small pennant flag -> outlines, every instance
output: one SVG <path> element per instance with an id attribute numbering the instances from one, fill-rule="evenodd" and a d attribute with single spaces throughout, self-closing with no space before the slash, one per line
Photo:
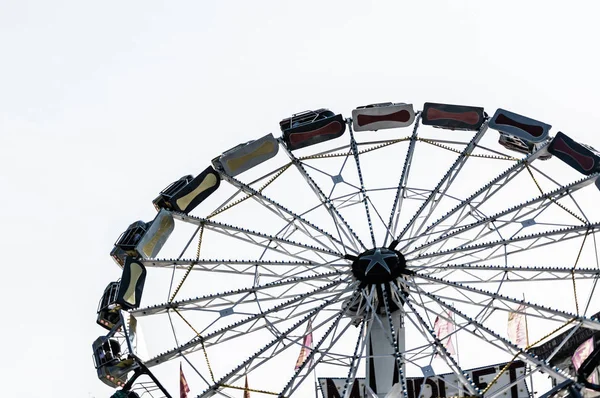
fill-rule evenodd
<path id="1" fill-rule="evenodd" d="M 303 364 L 313 348 L 312 324 L 312 321 L 309 321 L 307 327 L 305 335 L 303 339 L 302 347 L 295 366 L 295 370 L 298 370 Z"/>
<path id="2" fill-rule="evenodd" d="M 250 398 L 250 393 L 248 383 L 248 378 L 246 374 L 245 379 L 245 383 L 244 394 L 243 398 Z"/>
<path id="3" fill-rule="evenodd" d="M 187 398 L 187 395 L 190 391 L 188 384 L 182 370 L 182 366 L 180 362 L 180 398 Z"/>
<path id="4" fill-rule="evenodd" d="M 521 304 L 515 312 L 509 312 L 508 317 L 508 324 L 507 328 L 508 336 L 511 341 L 518 346 L 526 346 L 526 332 L 525 317 L 524 313 L 526 309 L 525 305 Z"/>
<path id="5" fill-rule="evenodd" d="M 582 343 L 575 351 L 572 357 L 572 362 L 576 372 L 582 364 L 593 351 L 594 349 L 594 339 L 592 336 L 591 338 Z M 596 378 L 594 373 L 590 378 L 592 383 L 596 383 Z"/>
<path id="6" fill-rule="evenodd" d="M 441 318 L 437 315 L 434 325 L 434 331 L 436 335 L 442 342 L 448 353 L 452 355 L 456 355 L 456 352 L 452 342 L 451 335 L 455 330 L 453 322 L 447 319 Z M 449 319 L 452 319 L 453 316 L 451 311 L 447 309 L 446 314 Z"/>

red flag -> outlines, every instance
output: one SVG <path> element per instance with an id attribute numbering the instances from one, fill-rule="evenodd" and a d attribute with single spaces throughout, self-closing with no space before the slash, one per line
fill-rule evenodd
<path id="1" fill-rule="evenodd" d="M 592 336 L 591 338 L 582 343 L 575 351 L 572 357 L 572 362 L 576 372 L 581 365 L 594 350 L 594 339 Z M 590 380 L 592 383 L 596 383 L 596 378 L 594 373 L 590 376 Z"/>
<path id="2" fill-rule="evenodd" d="M 455 329 L 452 321 L 447 319 L 441 318 L 437 315 L 434 325 L 434 331 L 436 335 L 442 342 L 448 353 L 452 355 L 456 355 L 451 336 Z M 447 309 L 446 314 L 449 319 L 452 319 L 453 315 L 451 311 Z"/>
<path id="3" fill-rule="evenodd" d="M 243 398 L 250 398 L 250 393 L 248 383 L 248 378 L 246 374 L 245 379 L 245 383 L 244 394 Z"/>
<path id="4" fill-rule="evenodd" d="M 526 309 L 525 305 L 521 304 L 515 312 L 509 312 L 508 317 L 508 324 L 507 328 L 508 336 L 511 341 L 518 346 L 526 346 L 526 333 L 525 316 L 523 313 Z"/>
<path id="5" fill-rule="evenodd" d="M 300 353 L 295 366 L 295 370 L 298 370 L 304 362 L 312 350 L 313 349 L 312 322 L 313 321 L 309 321 L 307 327 Z"/>
<path id="6" fill-rule="evenodd" d="M 180 362 L 180 398 L 187 398 L 187 395 L 190 391 L 188 384 L 182 370 L 182 365 Z"/>

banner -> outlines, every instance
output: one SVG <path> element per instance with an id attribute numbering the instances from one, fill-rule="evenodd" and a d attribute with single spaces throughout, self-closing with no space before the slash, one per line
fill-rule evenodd
<path id="1" fill-rule="evenodd" d="M 453 314 L 450 310 L 446 310 L 446 316 L 450 319 L 439 318 L 441 317 L 437 316 L 434 325 L 434 331 L 436 335 L 440 340 L 450 355 L 457 355 L 452 341 L 452 334 L 455 330 L 453 320 Z"/>
<path id="2" fill-rule="evenodd" d="M 182 366 L 180 362 L 180 398 L 187 398 L 187 395 L 190 391 L 188 384 L 182 370 Z"/>
<path id="3" fill-rule="evenodd" d="M 526 309 L 525 305 L 521 303 L 515 312 L 509 312 L 508 317 L 508 322 L 507 331 L 509 339 L 511 342 L 520 347 L 526 347 L 526 331 L 525 316 L 523 313 Z"/>
<path id="4" fill-rule="evenodd" d="M 580 367 L 587 358 L 594 350 L 594 338 L 592 337 L 580 345 L 575 351 L 572 357 L 572 361 L 574 368 L 577 373 Z M 592 374 L 588 380 L 595 384 L 597 383 L 596 379 L 595 374 Z"/>
<path id="5" fill-rule="evenodd" d="M 313 342 L 312 331 L 312 321 L 309 321 L 307 327 L 305 335 L 303 339 L 302 347 L 296 362 L 295 370 L 298 370 L 302 365 L 311 352 L 313 347 L 312 340 Z M 310 366 L 310 364 L 307 365 Z"/>

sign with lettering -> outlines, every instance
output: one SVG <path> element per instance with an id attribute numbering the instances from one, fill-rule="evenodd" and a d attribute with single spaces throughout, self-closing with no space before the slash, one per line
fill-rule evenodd
<path id="1" fill-rule="evenodd" d="M 407 388 L 408 398 L 439 398 L 471 395 L 460 382 L 454 373 L 427 377 L 415 377 L 407 379 Z M 500 389 L 513 384 L 502 396 L 513 398 L 529 398 L 529 393 L 525 381 L 525 364 L 521 361 L 514 361 L 499 378 L 486 394 L 492 394 Z M 488 385 L 506 365 L 506 363 L 499 364 L 465 371 L 480 389 L 485 389 Z M 324 398 L 340 398 L 344 388 L 345 378 L 319 378 L 319 384 Z M 349 398 L 365 398 L 365 378 L 357 378 L 350 390 Z"/>

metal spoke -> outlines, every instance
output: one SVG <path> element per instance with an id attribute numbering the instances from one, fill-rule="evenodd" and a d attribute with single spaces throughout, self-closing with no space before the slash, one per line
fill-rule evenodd
<path id="1" fill-rule="evenodd" d="M 216 390 L 220 387 L 227 383 L 236 381 L 241 375 L 236 374 L 243 369 L 271 348 L 285 340 L 290 339 L 290 334 L 316 316 L 320 311 L 328 306 L 338 302 L 338 297 L 327 301 L 317 307 L 292 326 L 286 330 L 251 356 L 221 378 L 203 393 L 199 397 L 208 397 L 212 395 L 212 391 Z M 283 346 L 282 351 L 295 345 L 291 345 Z M 263 362 L 267 361 L 271 356 L 268 358 L 263 360 Z"/>
<path id="2" fill-rule="evenodd" d="M 173 218 L 195 225 L 204 225 L 205 230 L 210 230 L 231 237 L 258 245 L 280 253 L 286 254 L 293 257 L 300 257 L 287 251 L 277 249 L 269 246 L 269 242 L 276 242 L 298 248 L 308 251 L 321 253 L 336 256 L 343 256 L 342 253 L 330 250 L 326 248 L 313 246 L 293 241 L 276 236 L 266 234 L 239 227 L 210 220 L 205 218 L 201 218 L 180 213 L 173 213 Z"/>
<path id="3" fill-rule="evenodd" d="M 398 369 L 398 379 L 401 384 L 402 388 L 402 395 L 407 397 L 407 392 L 406 379 L 404 373 L 404 359 L 398 345 L 398 336 L 394 328 L 388 297 L 387 286 L 383 286 L 382 287 L 382 295 L 384 303 L 385 312 L 388 320 L 390 334 L 392 346 L 394 350 L 394 355 Z M 394 284 L 389 284 L 389 286 Z"/>
<path id="4" fill-rule="evenodd" d="M 225 259 L 201 259 L 197 260 L 191 259 L 148 259 L 139 261 L 146 267 L 153 268 L 167 268 L 186 269 L 193 265 L 192 270 L 199 271 L 218 272 L 253 275 L 255 273 L 246 271 L 256 266 L 267 267 L 293 267 L 302 268 L 308 270 L 313 270 L 316 268 L 327 268 L 334 271 L 338 267 L 348 267 L 347 263 L 326 262 L 304 261 L 266 260 L 247 260 Z M 281 276 L 275 273 L 271 276 Z"/>
<path id="5" fill-rule="evenodd" d="M 458 236 L 475 228 L 481 226 L 486 226 L 492 222 L 497 221 L 510 214 L 514 215 L 510 218 L 502 221 L 501 225 L 483 235 L 478 236 L 478 238 L 493 233 L 502 228 L 525 219 L 524 217 L 529 216 L 533 213 L 541 211 L 562 198 L 567 196 L 573 192 L 593 184 L 598 175 L 596 174 L 559 188 L 551 192 L 547 193 L 516 206 L 510 207 L 493 215 L 482 218 L 470 224 L 463 226 L 457 227 L 442 234 L 438 237 L 418 246 L 412 251 L 405 253 L 408 255 L 416 251 L 418 251 L 450 238 Z M 533 217 L 526 220 L 536 219 Z"/>
<path id="6" fill-rule="evenodd" d="M 418 129 L 420 124 L 421 116 L 421 112 L 416 112 L 415 117 L 415 122 L 409 145 L 405 159 L 400 179 L 398 184 L 387 227 L 387 232 L 384 241 L 383 246 L 387 245 L 388 238 L 393 239 L 395 235 L 400 214 L 402 209 L 402 205 L 406 192 L 406 186 L 410 172 L 410 169 L 417 139 Z"/>
<path id="7" fill-rule="evenodd" d="M 248 317 L 244 319 L 205 336 L 198 336 L 187 343 L 159 355 L 149 360 L 146 364 L 148 367 L 157 365 L 165 361 L 176 357 L 182 353 L 190 353 L 199 350 L 205 342 L 222 335 L 228 331 L 236 329 L 243 325 L 251 323 L 261 319 L 270 314 L 300 303 L 311 295 L 322 292 L 326 293 L 331 291 L 330 289 L 343 283 L 343 280 L 338 280 L 317 288 L 310 292 L 299 295 L 292 299 L 288 300 L 283 303 L 254 315 Z M 333 293 L 338 294 L 335 290 Z"/>
<path id="8" fill-rule="evenodd" d="M 307 230 L 300 229 L 308 237 L 316 241 L 322 246 L 328 247 L 325 243 L 315 237 L 314 234 L 309 233 L 308 230 L 316 231 L 321 235 L 327 238 L 334 246 L 339 251 L 338 247 L 343 247 L 345 250 L 345 254 L 348 251 L 357 254 L 357 251 L 344 245 L 341 241 L 312 223 L 261 193 L 244 183 L 230 176 L 225 173 L 221 173 L 221 177 L 228 182 L 251 196 L 256 201 L 269 210 L 286 221 L 297 221 L 303 225 Z"/>
<path id="9" fill-rule="evenodd" d="M 322 190 L 305 169 L 301 161 L 292 154 L 285 145 L 281 145 L 285 148 L 286 153 L 305 180 L 318 199 L 328 212 L 330 215 L 337 228 L 340 241 L 343 241 L 342 237 L 342 233 L 349 242 L 351 242 L 352 246 L 355 250 L 359 250 L 357 244 L 366 251 L 366 247 L 347 222 L 335 207 L 332 200 L 326 196 Z M 340 227 L 344 228 L 340 232 Z M 343 225 L 339 225 L 340 222 Z"/>
<path id="10" fill-rule="evenodd" d="M 366 311 L 364 314 L 354 351 L 348 370 L 348 375 L 345 381 L 342 393 L 341 398 L 347 398 L 348 395 L 354 383 L 359 366 L 365 350 L 368 339 L 365 337 L 369 335 L 373 323 L 372 320 L 375 315 L 374 311 L 370 311 L 370 306 L 365 306 Z M 374 289 L 371 289 L 370 294 L 367 295 L 365 289 L 363 289 L 361 298 L 370 302 L 373 299 Z M 361 309 L 361 304 L 360 302 L 357 308 Z"/>
<path id="11" fill-rule="evenodd" d="M 349 118 L 346 122 L 348 126 L 351 142 L 351 147 L 356 166 L 360 184 L 360 191 L 362 199 L 361 199 L 364 205 L 370 234 L 373 247 L 377 246 L 376 244 L 370 212 L 365 189 L 364 184 L 359 156 L 357 146 L 352 129 L 352 123 Z"/>
<path id="12" fill-rule="evenodd" d="M 418 322 L 422 326 L 422 330 L 427 331 L 426 338 L 434 343 L 435 349 L 450 368 L 457 376 L 464 386 L 468 389 L 471 394 L 478 396 L 482 395 L 480 390 L 475 385 L 473 381 L 459 365 L 457 362 L 447 350 L 439 338 L 433 331 L 421 316 L 420 316 L 411 302 L 410 298 L 404 294 L 401 290 L 394 286 L 394 288 L 398 294 L 402 297 L 411 310 Z"/>
<path id="13" fill-rule="evenodd" d="M 264 293 L 270 289 L 291 285 L 297 286 L 302 283 L 313 282 L 322 282 L 333 283 L 332 279 L 336 279 L 343 275 L 347 275 L 349 272 L 331 272 L 329 273 L 305 277 L 296 277 L 252 287 L 234 290 L 216 294 L 212 294 L 194 298 L 179 300 L 137 309 L 130 312 L 133 315 L 137 317 L 153 315 L 165 313 L 172 309 L 176 309 L 180 311 L 214 308 L 222 306 L 230 306 L 241 303 L 237 300 L 229 299 L 229 297 L 243 295 L 246 297 L 250 294 Z M 286 297 L 281 295 L 279 291 L 274 299 L 284 300 Z M 249 301 L 255 301 L 255 298 L 250 298 Z M 296 297 L 296 294 L 290 297 Z"/>
<path id="14" fill-rule="evenodd" d="M 391 244 L 394 248 L 410 229 L 412 229 L 419 217 L 429 208 L 428 212 L 419 226 L 417 227 L 413 236 L 417 236 L 442 198 L 452 183 L 456 178 L 476 146 L 479 141 L 483 136 L 487 129 L 487 120 L 465 148 L 459 155 L 451 167 L 442 178 L 437 185 L 398 236 Z"/>
<path id="15" fill-rule="evenodd" d="M 434 229 L 442 224 L 452 216 L 458 213 L 458 217 L 455 223 L 445 228 L 452 230 L 469 215 L 477 210 L 491 197 L 524 170 L 545 151 L 546 145 L 524 158 L 517 162 L 481 188 L 460 203 L 440 218 L 432 223 L 423 231 L 422 235 L 413 236 L 401 241 L 405 250 L 423 235 L 431 234 Z"/>
<path id="16" fill-rule="evenodd" d="M 456 316 L 458 316 L 474 329 L 465 327 L 461 329 L 469 333 L 485 342 L 502 350 L 515 355 L 515 358 L 520 357 L 535 368 L 539 368 L 559 381 L 563 381 L 572 378 L 567 373 L 555 367 L 551 367 L 532 353 L 519 347 L 483 325 L 478 321 L 466 315 L 453 306 L 441 300 L 434 295 L 419 288 L 417 284 L 409 283 L 410 287 L 417 290 L 419 295 L 424 295 L 443 308 L 451 311 Z M 425 311 L 435 313 L 427 306 L 422 306 L 420 303 L 412 301 Z"/>
<path id="17" fill-rule="evenodd" d="M 588 233 L 593 234 L 597 232 L 600 222 L 590 224 L 558 229 L 550 231 L 520 236 L 472 245 L 465 245 L 450 249 L 429 253 L 420 254 L 410 259 L 410 261 L 414 261 L 431 258 L 436 259 L 448 255 L 448 258 L 439 262 L 434 262 L 431 264 L 442 264 L 446 262 L 467 256 L 474 256 L 488 250 L 494 249 L 491 253 L 473 261 L 475 262 L 492 259 L 519 252 L 559 242 L 562 242 L 583 236 Z M 496 254 L 500 248 L 512 246 L 516 249 L 506 253 Z M 515 245 L 515 243 L 533 241 L 524 247 Z M 454 256 L 468 251 L 470 253 L 459 256 Z"/>
<path id="18" fill-rule="evenodd" d="M 439 277 L 454 275 L 454 272 L 461 272 L 462 277 L 454 277 L 462 283 L 465 284 L 499 282 L 508 283 L 551 281 L 571 280 L 573 276 L 577 279 L 591 279 L 596 280 L 600 279 L 600 269 L 594 268 L 551 267 L 545 266 L 512 266 L 465 264 L 446 264 L 442 267 L 436 266 L 411 267 L 411 270 L 418 272 L 421 275 L 429 275 L 438 274 Z M 494 273 L 485 277 L 477 276 L 482 271 L 494 271 Z"/>
<path id="19" fill-rule="evenodd" d="M 280 397 L 284 397 L 289 390 L 289 395 L 291 395 L 313 369 L 319 364 L 326 354 L 327 351 L 322 352 L 320 357 L 315 360 L 313 359 L 319 351 L 324 342 L 341 320 L 344 315 L 346 310 L 353 304 L 360 295 L 360 290 L 357 290 L 345 304 L 336 316 L 330 326 L 301 365 L 300 365 L 279 395 Z M 294 384 L 308 363 L 310 364 L 309 368 L 305 374 L 296 385 Z M 330 348 L 335 343 L 335 339 L 330 343 Z M 346 328 L 351 325 L 348 321 Z"/>
<path id="20" fill-rule="evenodd" d="M 535 312 L 528 312 L 528 316 L 535 317 L 542 319 L 553 320 L 563 322 L 574 320 L 589 328 L 596 330 L 600 330 L 600 322 L 589 319 L 578 315 L 574 313 L 569 313 L 533 303 L 529 301 L 521 300 L 497 293 L 467 286 L 461 283 L 453 282 L 427 275 L 415 274 L 414 277 L 423 279 L 431 282 L 435 282 L 438 286 L 448 286 L 458 290 L 482 295 L 490 299 L 491 301 L 503 303 L 506 307 L 495 307 L 495 309 L 508 312 L 512 310 L 511 306 L 505 303 L 510 303 L 520 305 L 526 305 L 527 308 Z"/>

